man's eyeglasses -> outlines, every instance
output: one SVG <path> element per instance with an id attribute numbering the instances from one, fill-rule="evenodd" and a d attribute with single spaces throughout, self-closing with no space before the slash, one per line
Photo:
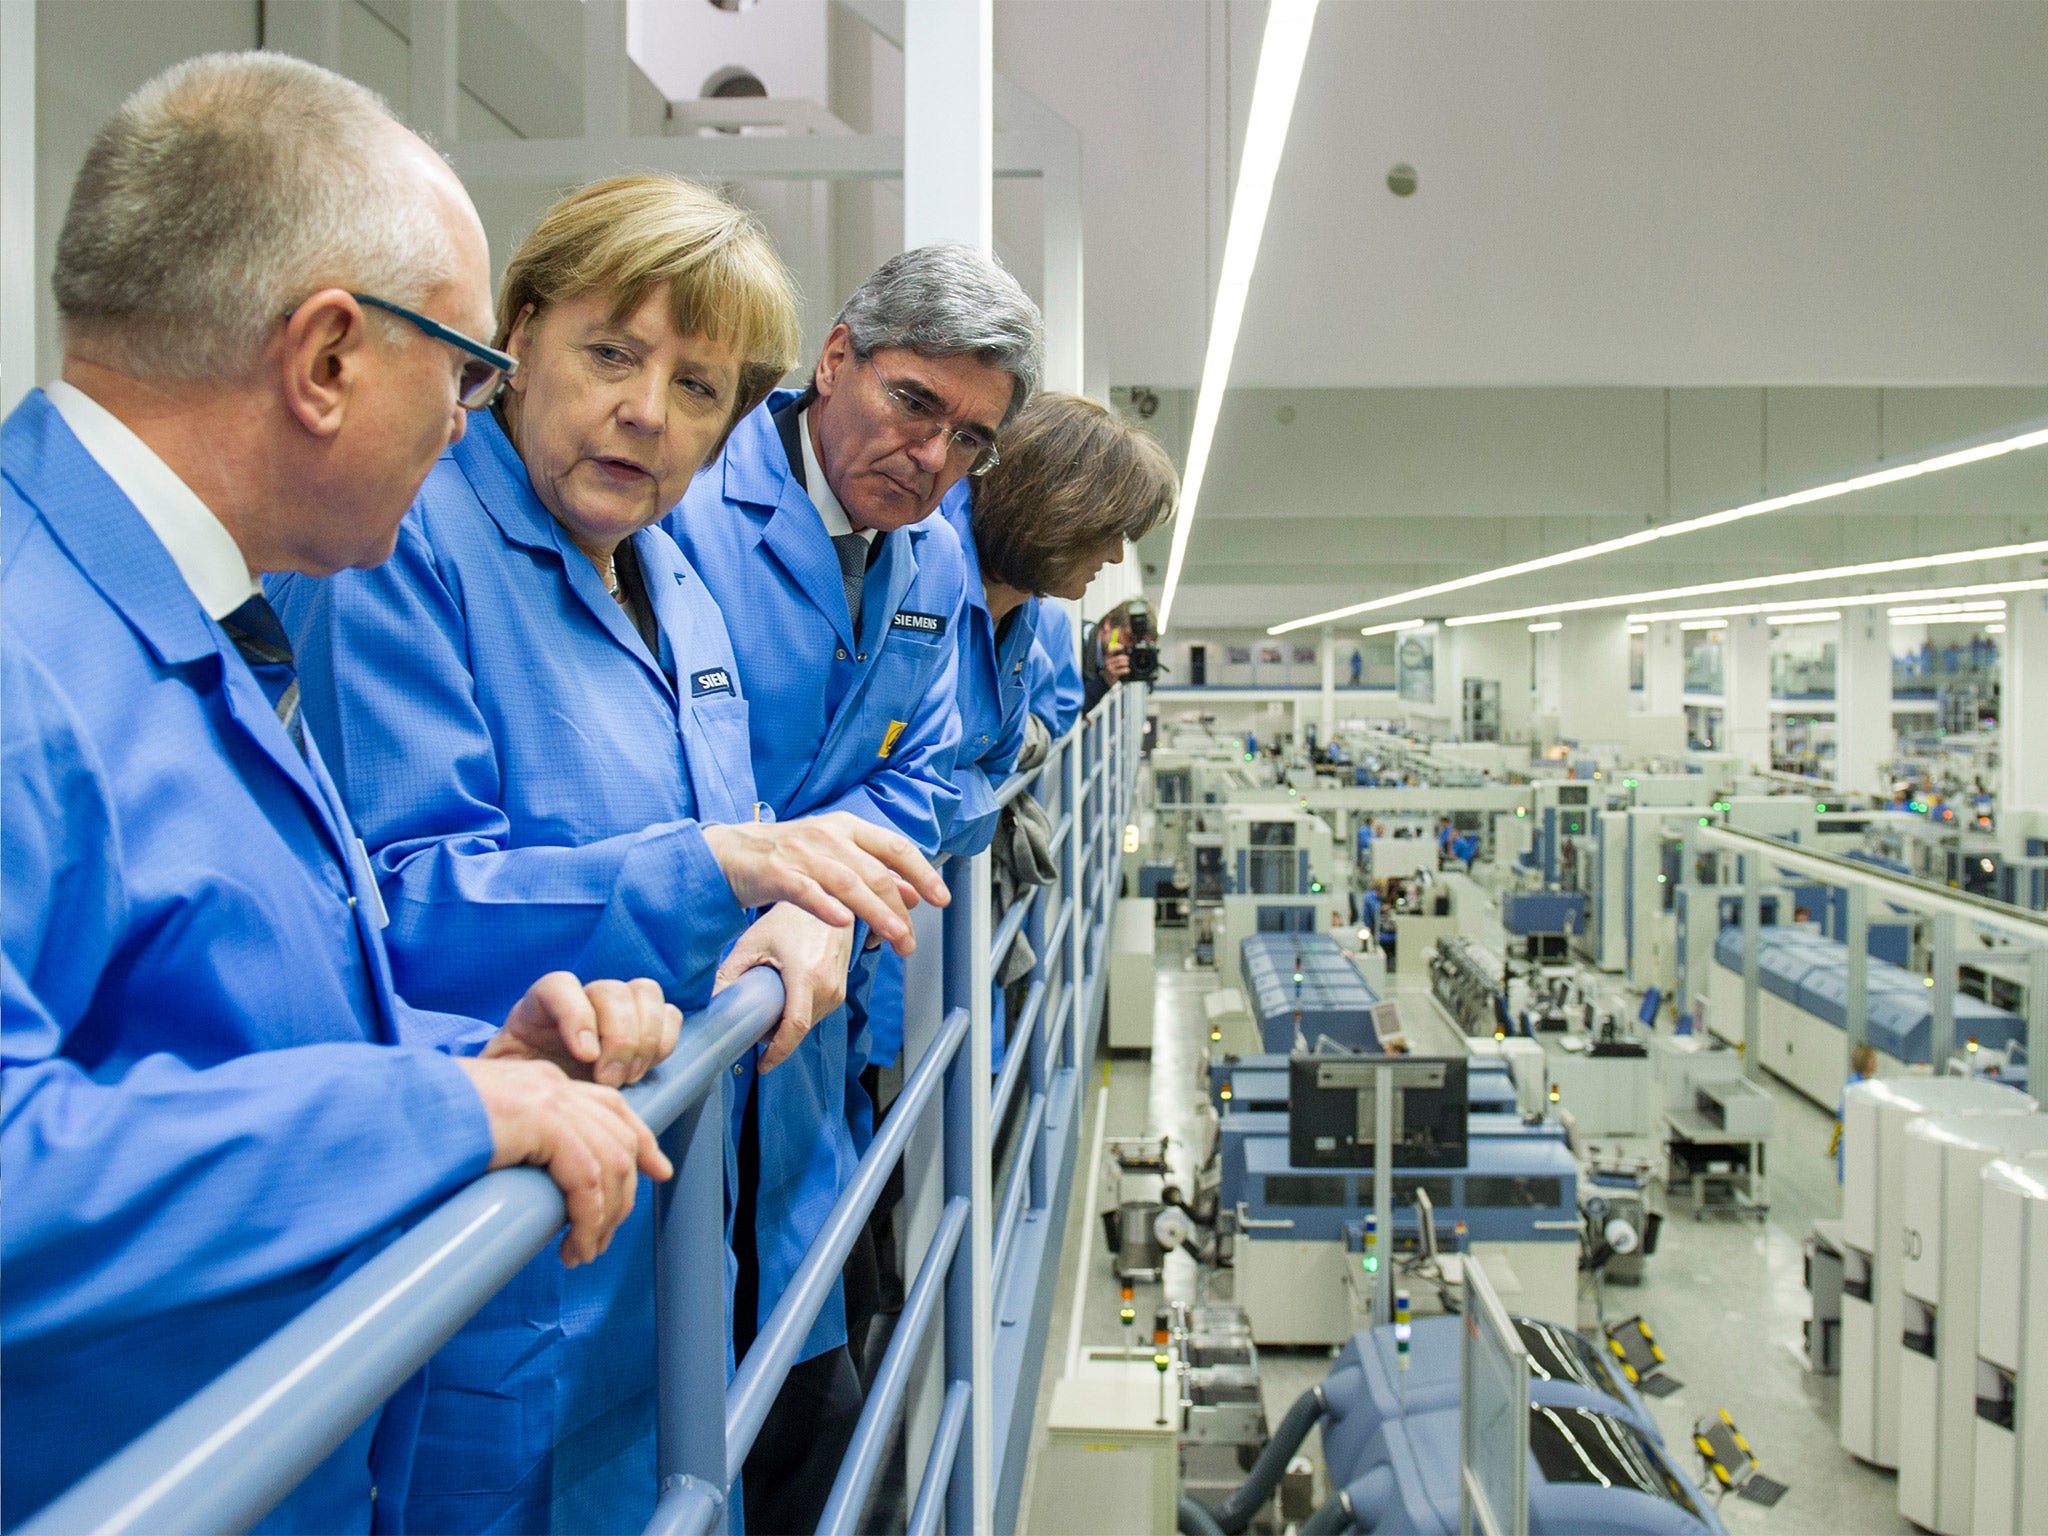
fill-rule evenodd
<path id="1" fill-rule="evenodd" d="M 459 331 L 396 303 L 363 293 L 350 294 L 358 303 L 375 307 L 408 322 L 429 337 L 452 346 L 466 355 L 458 380 L 458 403 L 468 411 L 482 410 L 494 403 L 506 380 L 517 372 L 518 360 L 504 352 L 480 342 Z M 296 309 L 287 311 L 284 317 L 288 321 Z"/>
<path id="2" fill-rule="evenodd" d="M 906 390 L 890 386 L 869 358 L 864 358 L 891 403 L 900 422 L 922 442 L 928 442 L 943 431 L 948 433 L 948 456 L 968 461 L 967 475 L 981 477 L 1001 462 L 995 444 L 978 430 L 954 426 L 925 399 Z"/>

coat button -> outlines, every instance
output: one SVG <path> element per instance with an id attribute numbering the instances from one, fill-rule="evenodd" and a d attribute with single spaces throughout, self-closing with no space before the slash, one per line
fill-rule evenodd
<path id="1" fill-rule="evenodd" d="M 844 648 L 840 648 L 835 651 L 836 659 L 843 660 L 847 660 L 847 653 Z"/>
<path id="2" fill-rule="evenodd" d="M 743 1062 L 737 1061 L 733 1064 L 732 1070 L 735 1075 L 742 1075 L 744 1068 Z"/>
<path id="3" fill-rule="evenodd" d="M 867 658 L 867 653 L 862 652 L 857 654 L 856 659 L 859 662 L 864 662 Z"/>

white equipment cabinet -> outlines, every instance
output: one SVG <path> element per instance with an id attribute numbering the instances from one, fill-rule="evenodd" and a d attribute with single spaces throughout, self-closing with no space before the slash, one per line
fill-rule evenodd
<path id="1" fill-rule="evenodd" d="M 1996 1158 L 2048 1150 L 2048 1115 L 1923 1115 L 1905 1127 L 1901 1289 L 1902 1321 L 1898 1343 L 1901 1414 L 1897 1494 L 1900 1513 L 1922 1527 L 1949 1536 L 1966 1536 L 1978 1529 L 1973 1516 L 1982 1173 Z"/>
<path id="2" fill-rule="evenodd" d="M 1171 1536 L 1177 1525 L 1180 1414 L 1177 1383 L 1168 1380 L 1163 1421 L 1160 1373 L 1153 1368 L 1149 1349 L 1138 1362 L 1097 1364 L 1055 1385 L 1043 1454 L 1045 1461 L 1036 1481 L 1031 1528 L 1044 1532 L 1115 1530 L 1146 1536 Z"/>
<path id="3" fill-rule="evenodd" d="M 1974 1529 L 1989 1536 L 2013 1536 L 2048 1531 L 2048 1154 L 2033 1154 L 2023 1159 L 1995 1161 L 1984 1170 L 1980 1243 L 1974 1489 Z"/>
<path id="4" fill-rule="evenodd" d="M 2031 1115 L 2035 1102 L 2015 1089 L 1979 1078 L 1876 1079 L 1852 1085 L 1846 1093 L 1844 1136 L 1842 1352 L 1839 1431 L 1841 1446 L 1862 1460 L 1886 1468 L 1898 1467 L 1900 1404 L 1899 1361 L 1902 1316 L 1901 1265 L 1904 1213 L 1905 1126 L 1925 1114 Z"/>
<path id="5" fill-rule="evenodd" d="M 1153 1043 L 1154 1011 L 1154 950 L 1156 901 L 1151 898 L 1123 898 L 1118 902 L 1111 942 L 1107 1003 L 1109 1048 L 1114 1049 L 1149 1049 Z"/>

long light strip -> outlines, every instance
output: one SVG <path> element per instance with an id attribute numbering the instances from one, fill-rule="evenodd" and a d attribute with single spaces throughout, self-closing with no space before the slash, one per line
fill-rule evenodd
<path id="1" fill-rule="evenodd" d="M 1847 606 L 1874 606 L 1879 604 L 2048 590 L 2048 579 L 2042 579 L 1942 588 L 1918 589 L 1865 594 L 1847 598 L 1837 595 L 1805 599 L 1782 599 L 1763 603 L 1630 613 L 1626 618 L 1630 624 L 1702 618 L 1775 613 Z"/>
<path id="2" fill-rule="evenodd" d="M 1452 628 L 1595 610 L 1727 592 L 1758 590 L 1830 580 L 1850 579 L 2048 553 L 2048 539 L 1921 556 L 1908 557 L 1563 602 L 1555 602 L 1477 615 L 1453 617 L 1443 621 Z"/>
<path id="3" fill-rule="evenodd" d="M 1985 625 L 2004 616 L 1994 613 L 1979 612 L 1899 618 L 1894 616 L 1889 623 L 1894 627 L 1927 626 L 1956 624 Z"/>
<path id="4" fill-rule="evenodd" d="M 1359 632 L 1364 638 L 1405 631 L 1422 627 L 1426 621 L 1419 618 L 1414 618 L 1365 627 Z"/>
<path id="5" fill-rule="evenodd" d="M 1278 635 L 1304 627 L 1390 607 L 1410 605 L 1420 600 L 1590 559 L 1659 541 L 1899 482 L 2048 444 L 2048 425 L 2033 423 L 2021 432 L 1956 448 L 1905 464 L 1896 465 L 1698 517 L 1679 520 L 1615 538 L 1320 613 L 1269 627 L 1268 635 Z"/>
<path id="6" fill-rule="evenodd" d="M 1163 633 L 1169 625 L 1246 302 L 1309 43 L 1318 0 L 1271 0 L 1263 39 L 1189 445 L 1167 571 L 1158 612 L 1158 629 Z"/>
<path id="7" fill-rule="evenodd" d="M 1562 620 L 1532 623 L 1527 626 L 1527 631 L 1532 634 L 1545 633 L 1561 631 L 1563 627 Z"/>
<path id="8" fill-rule="evenodd" d="M 2004 613 L 2007 605 L 2003 598 L 1993 598 L 1894 607 L 1888 608 L 1888 616 L 1894 618 L 1918 618 L 1964 614 Z"/>
<path id="9" fill-rule="evenodd" d="M 1792 626 L 1832 622 L 1838 622 L 1841 616 L 1839 611 L 1824 610 L 1820 612 L 1806 613 L 1784 613 L 1768 615 L 1766 619 L 1767 623 L 1774 626 Z"/>

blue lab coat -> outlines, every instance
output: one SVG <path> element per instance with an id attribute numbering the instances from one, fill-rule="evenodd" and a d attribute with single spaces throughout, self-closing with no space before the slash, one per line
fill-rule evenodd
<path id="1" fill-rule="evenodd" d="M 4 1523 L 15 1524 L 234 1363 L 408 1221 L 486 1170 L 492 1147 L 487 1117 L 460 1066 L 440 1051 L 398 1046 L 400 1038 L 475 1048 L 489 1033 L 479 1021 L 416 1013 L 393 994 L 367 867 L 316 750 L 301 759 L 254 675 L 201 606 L 149 526 L 36 391 L 5 422 L 0 558 L 4 591 L 4 944 L 0 1247 L 4 1252 Z M 270 1514 L 263 1528 L 330 1532 L 370 1528 L 372 1417 Z M 410 1446 L 395 1399 L 378 1449 Z"/>
<path id="2" fill-rule="evenodd" d="M 666 527 L 729 619 L 739 672 L 748 693 L 754 773 L 759 796 L 780 819 L 841 809 L 902 833 L 927 854 L 935 853 L 958 800 L 951 772 L 961 727 L 954 700 L 965 572 L 958 537 L 941 516 L 887 534 L 865 577 L 860 633 L 853 632 L 834 546 L 792 463 L 772 412 L 797 397 L 780 390 L 737 425 L 720 458 L 699 474 Z M 755 1235 L 760 1266 L 759 1322 L 764 1325 L 858 1161 L 847 1116 L 847 1082 L 865 1063 L 844 1006 L 816 1025 L 791 1057 L 763 1078 L 749 1070 L 736 1079 L 735 1116 L 743 1112 L 748 1092 L 761 1091 L 761 1164 Z M 845 1341 L 843 1296 L 836 1285 L 799 1355 L 809 1359 Z M 875 958 L 858 949 L 849 991 L 864 990 Z"/>
<path id="3" fill-rule="evenodd" d="M 1040 600 L 1028 673 L 1031 711 L 1044 721 L 1056 743 L 1070 731 L 1081 714 L 1084 694 L 1072 619 L 1065 608 L 1056 602 Z"/>
<path id="4" fill-rule="evenodd" d="M 667 534 L 646 528 L 631 539 L 660 631 L 658 657 L 532 489 L 524 464 L 495 419 L 482 414 L 431 472 L 385 566 L 326 578 L 273 577 L 270 591 L 305 666 L 304 707 L 369 848 L 392 919 L 387 938 L 405 995 L 492 1018 L 505 1014 L 533 975 L 562 968 L 586 977 L 654 977 L 685 1010 L 707 1002 L 715 964 L 746 920 L 699 829 L 753 815 L 746 706 L 722 616 Z M 643 1179 L 634 1212 L 600 1262 L 567 1271 L 550 1250 L 512 1281 L 431 1362 L 407 1523 L 418 1530 L 640 1531 L 655 1501 L 653 1190 Z"/>
<path id="5" fill-rule="evenodd" d="M 941 846 L 948 854 L 973 855 L 990 845 L 999 815 L 994 790 L 1010 772 L 1023 745 L 1029 698 L 1028 667 L 1040 602 L 1032 597 L 1013 612 L 999 637 L 991 616 L 972 533 L 970 488 L 974 483 L 970 478 L 955 486 L 941 502 L 937 513 L 951 524 L 961 545 L 964 567 L 964 608 L 958 631 L 957 707 L 961 718 L 961 737 L 954 768 L 954 782 L 961 798 Z"/>

